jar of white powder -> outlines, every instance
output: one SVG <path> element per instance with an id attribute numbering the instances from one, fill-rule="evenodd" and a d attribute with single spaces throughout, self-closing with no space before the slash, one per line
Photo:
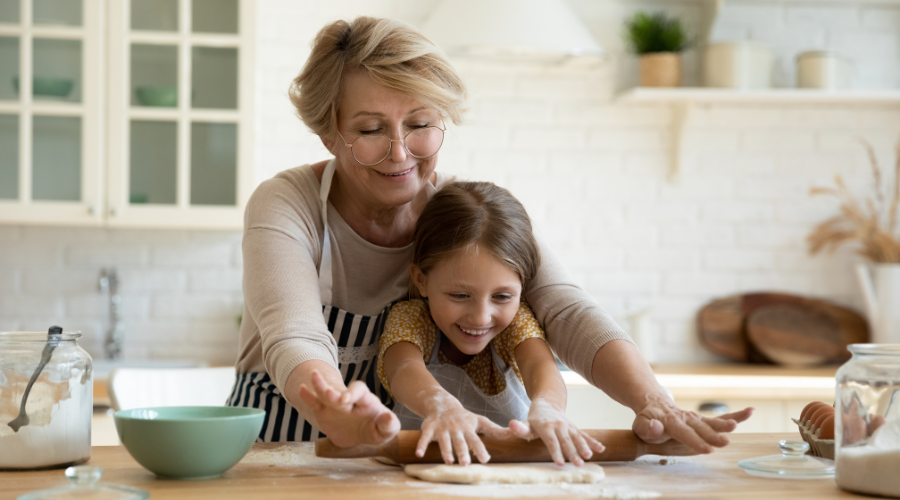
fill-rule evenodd
<path id="1" fill-rule="evenodd" d="M 837 371 L 835 442 L 836 482 L 843 489 L 860 493 L 888 496 L 900 496 L 900 403 L 900 344 L 855 344 L 848 347 L 853 357 Z"/>
<path id="2" fill-rule="evenodd" d="M 50 335 L 46 332 L 0 332 L 0 451 L 0 469 L 35 469 L 65 467 L 87 461 L 91 452 L 92 380 L 92 361 L 90 355 L 76 344 L 81 333 L 66 332 Z M 24 394 L 33 377 L 35 378 L 27 397 L 23 420 L 21 404 Z M 42 357 L 50 356 L 45 366 L 38 372 Z"/>

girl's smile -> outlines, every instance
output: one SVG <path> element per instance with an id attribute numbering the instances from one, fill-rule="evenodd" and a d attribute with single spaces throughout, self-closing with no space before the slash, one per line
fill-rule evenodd
<path id="1" fill-rule="evenodd" d="M 426 275 L 413 266 L 412 272 L 413 280 L 421 296 L 428 298 L 429 308 L 436 325 L 449 341 L 441 344 L 441 349 L 454 363 L 463 364 L 487 347 L 490 341 L 509 326 L 518 310 L 522 291 L 522 283 L 518 274 L 488 252 L 476 245 L 443 259 Z"/>

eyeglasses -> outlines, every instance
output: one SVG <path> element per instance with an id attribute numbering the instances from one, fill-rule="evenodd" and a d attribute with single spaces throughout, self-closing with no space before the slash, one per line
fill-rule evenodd
<path id="1" fill-rule="evenodd" d="M 444 129 L 434 126 L 428 126 L 410 131 L 403 139 L 394 140 L 384 135 L 362 135 L 350 143 L 338 132 L 347 147 L 351 148 L 351 152 L 355 160 L 363 166 L 374 166 L 385 160 L 390 154 L 394 142 L 401 142 L 408 153 L 418 159 L 428 158 L 436 154 L 441 147 L 444 137 Z"/>

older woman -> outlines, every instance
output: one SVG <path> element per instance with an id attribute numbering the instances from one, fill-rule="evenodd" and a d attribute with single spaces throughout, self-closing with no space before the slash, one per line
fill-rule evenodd
<path id="1" fill-rule="evenodd" d="M 400 427 L 387 405 L 392 403 L 374 373 L 378 342 L 389 305 L 406 296 L 413 229 L 422 208 L 433 193 L 450 180 L 436 169 L 446 121 L 459 123 L 466 89 L 450 64 L 435 46 L 408 26 L 392 20 L 361 17 L 349 22 L 339 21 L 324 27 L 317 36 L 308 62 L 291 86 L 291 98 L 305 124 L 319 137 L 334 158 L 282 172 L 258 188 L 247 205 L 243 243 L 245 303 L 237 368 L 239 375 L 229 404 L 266 409 L 267 418 L 259 439 L 269 441 L 314 439 L 325 433 L 339 446 L 382 442 L 394 436 Z M 677 409 L 625 333 L 568 275 L 565 268 L 549 249 L 543 248 L 543 262 L 525 298 L 546 331 L 550 345 L 564 363 L 636 413 L 633 429 L 643 439 L 657 443 L 672 437 L 703 453 L 729 442 L 723 434 L 750 415 L 750 409 L 713 420 Z M 545 416 L 530 418 L 532 426 L 554 426 Z M 577 451 L 571 442 L 560 443 L 571 460 Z M 498 432 L 485 425 L 479 433 Z"/>

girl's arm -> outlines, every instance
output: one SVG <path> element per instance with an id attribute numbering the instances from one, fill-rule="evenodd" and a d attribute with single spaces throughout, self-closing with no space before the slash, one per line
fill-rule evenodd
<path id="1" fill-rule="evenodd" d="M 450 464 L 454 463 L 454 449 L 460 465 L 468 465 L 470 461 L 470 448 L 481 463 L 486 463 L 491 459 L 478 434 L 483 434 L 498 437 L 508 435 L 508 430 L 496 425 L 484 416 L 477 415 L 465 409 L 459 401 L 442 388 L 427 369 L 420 349 L 410 342 L 400 341 L 388 347 L 383 356 L 385 375 L 394 399 L 424 418 L 421 437 L 417 445 L 416 455 L 422 457 L 431 441 L 438 441 L 445 463 Z"/>
<path id="2" fill-rule="evenodd" d="M 592 457 L 592 451 L 601 452 L 605 449 L 600 443 L 579 429 L 566 418 L 567 391 L 550 349 L 544 339 L 532 337 L 522 341 L 515 349 L 515 357 L 527 392 L 532 402 L 527 423 L 514 420 L 510 422 L 510 428 L 517 437 L 528 439 L 540 437 L 547 446 L 554 461 L 559 465 L 563 465 L 567 457 L 576 467 L 584 464 L 583 460 Z"/>

